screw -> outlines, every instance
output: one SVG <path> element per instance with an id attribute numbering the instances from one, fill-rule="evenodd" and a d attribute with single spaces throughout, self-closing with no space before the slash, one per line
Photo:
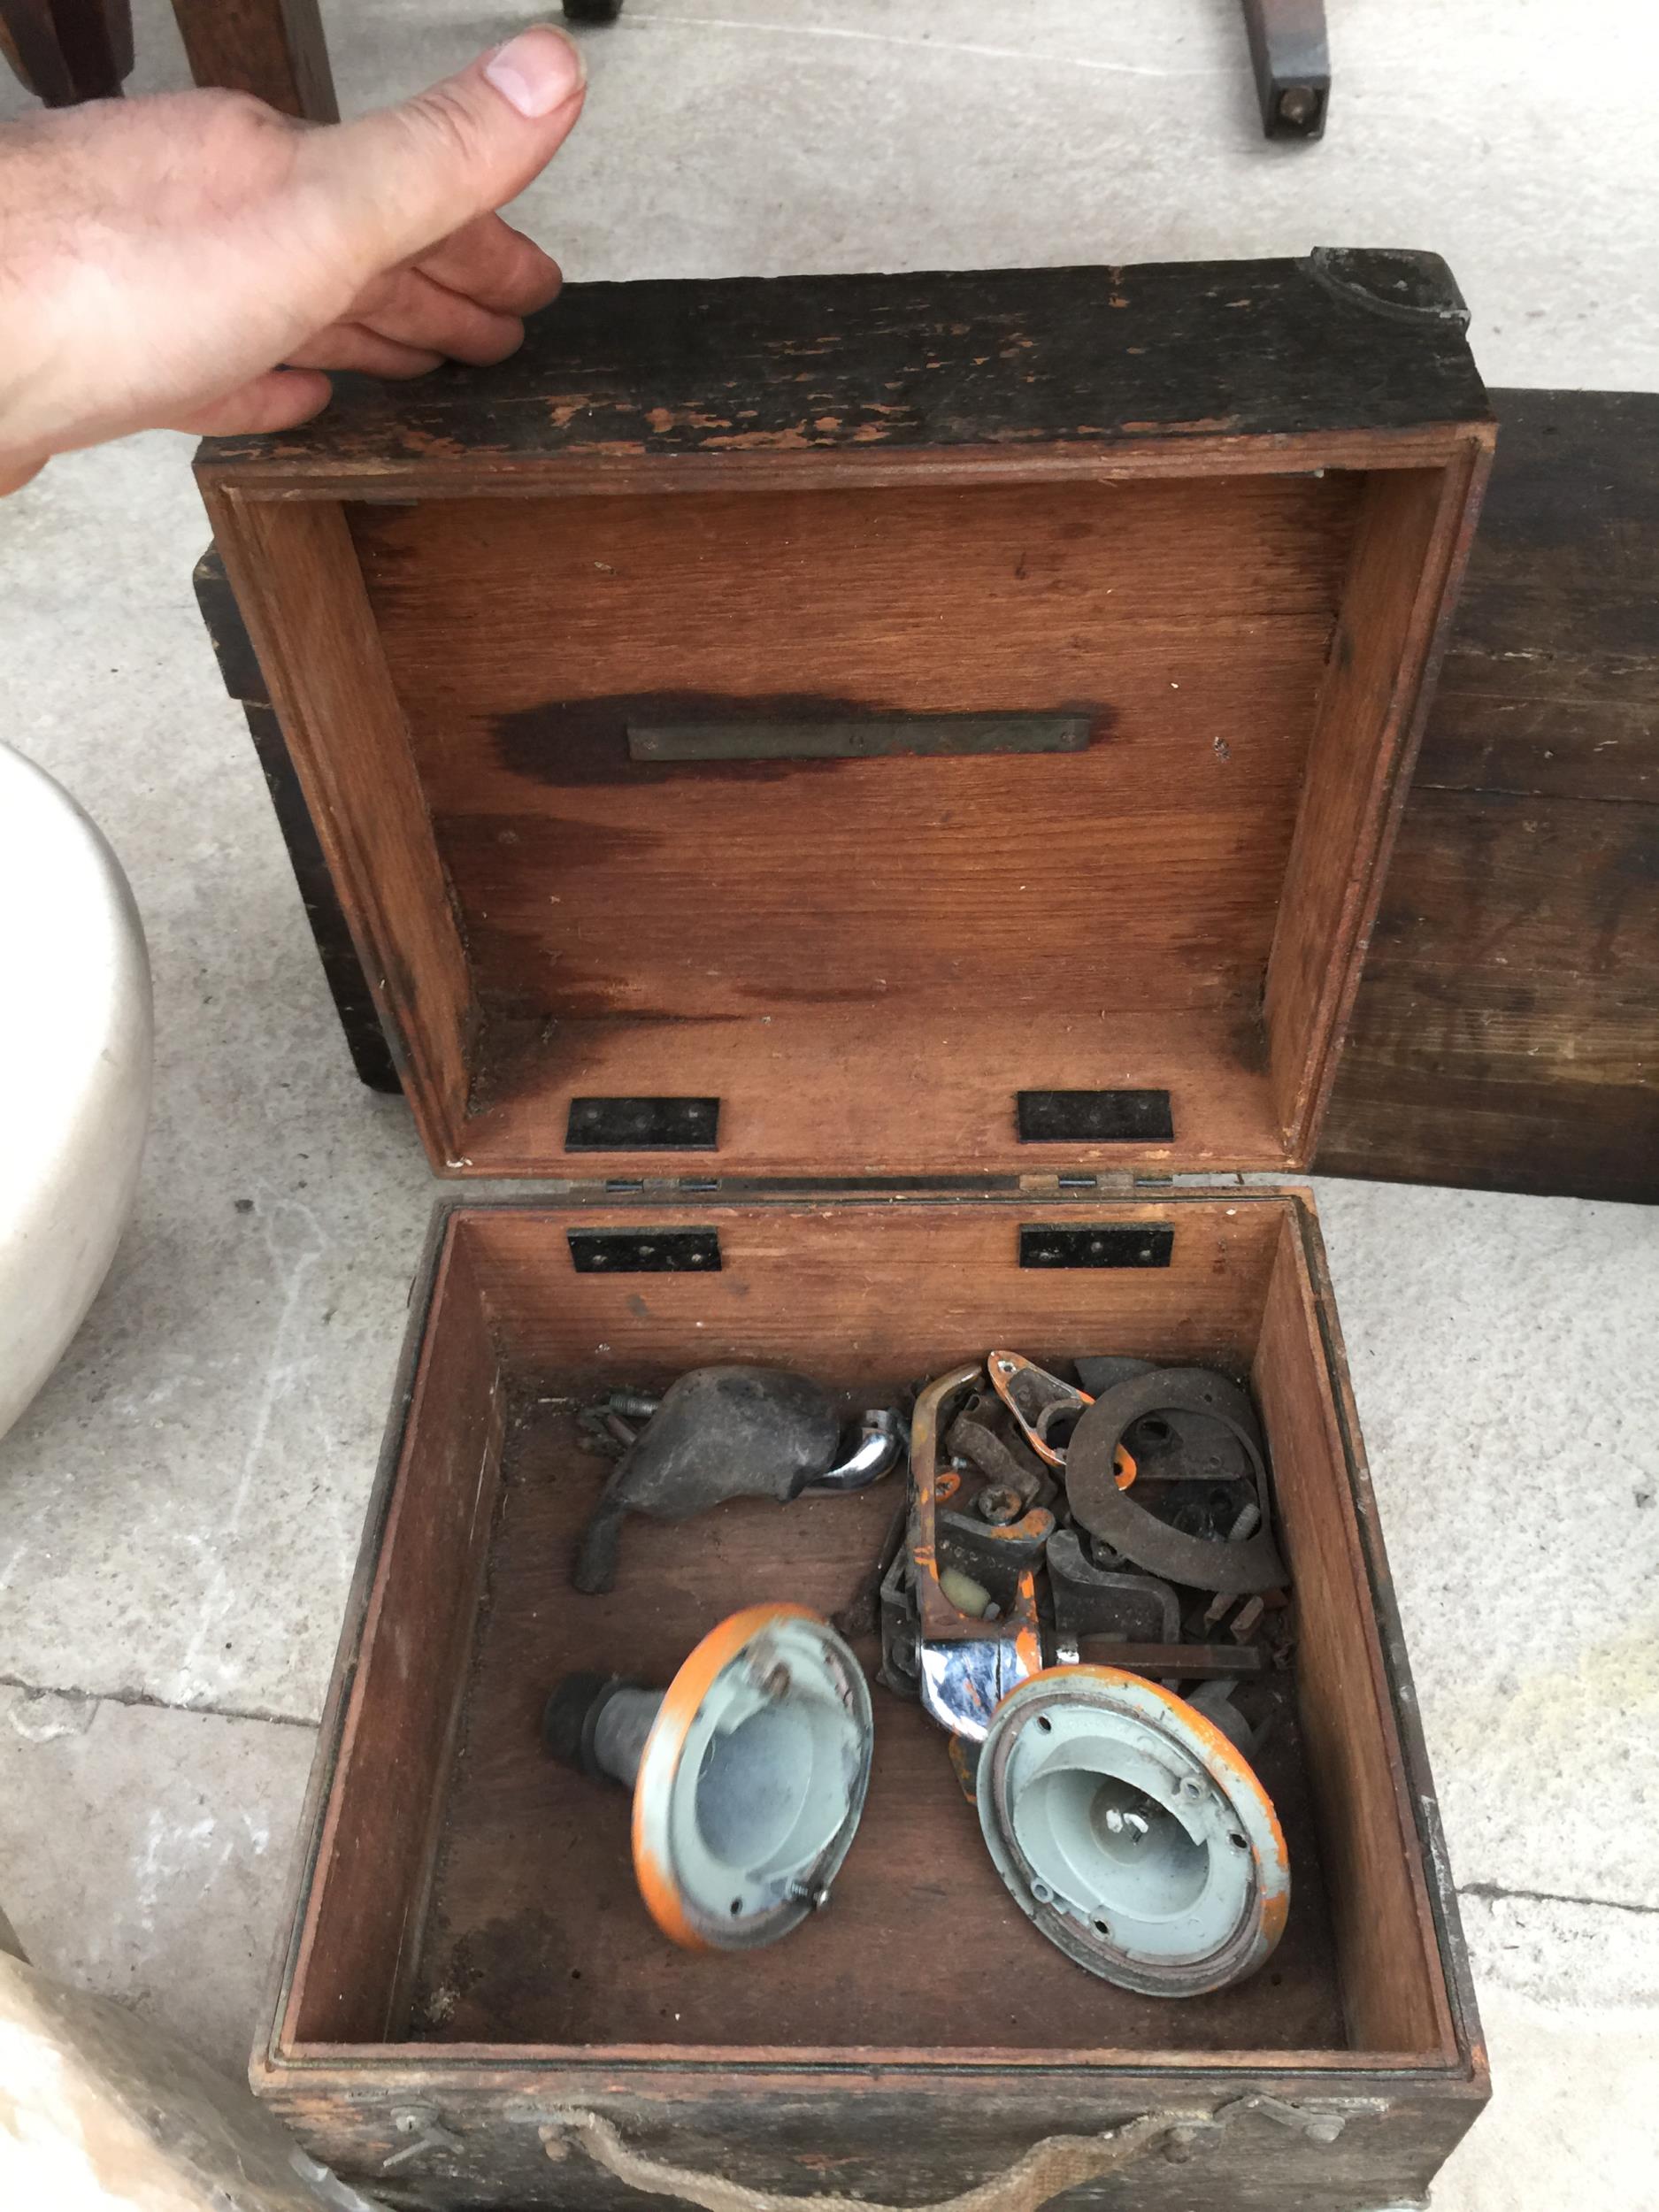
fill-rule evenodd
<path id="1" fill-rule="evenodd" d="M 1312 121 L 1317 111 L 1319 96 L 1315 88 L 1303 83 L 1287 86 L 1278 97 L 1277 111 L 1280 119 L 1297 128 L 1304 127 Z"/>
<path id="2" fill-rule="evenodd" d="M 1105 1816 L 1105 1822 L 1109 1831 L 1115 1834 L 1129 1833 L 1137 1844 L 1149 1832 L 1149 1824 L 1145 1816 L 1133 1811 L 1125 1813 L 1117 1807 L 1108 1808 Z"/>
<path id="3" fill-rule="evenodd" d="M 787 1695 L 792 1686 L 792 1678 L 787 1665 L 778 1661 L 758 1677 L 757 1686 L 762 1694 L 772 1701 L 780 1701 Z"/>
<path id="4" fill-rule="evenodd" d="M 789 1901 L 807 1904 L 814 1913 L 824 1909 L 831 1901 L 832 1891 L 827 1884 L 810 1884 L 798 1879 L 788 1884 L 786 1894 Z"/>
<path id="5" fill-rule="evenodd" d="M 1019 1519 L 1023 1508 L 1023 1500 L 1010 1486 L 996 1486 L 981 1490 L 975 1501 L 976 1510 L 981 1519 L 995 1525 L 1005 1525 Z"/>

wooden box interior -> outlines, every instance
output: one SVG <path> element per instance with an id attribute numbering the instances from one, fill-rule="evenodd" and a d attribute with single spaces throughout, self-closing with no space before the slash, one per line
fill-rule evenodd
<path id="1" fill-rule="evenodd" d="M 1296 1167 L 1310 1156 L 1483 446 L 1456 424 L 1401 434 L 1202 439 L 1099 457 L 1039 452 L 988 468 L 939 456 L 798 455 L 767 476 L 558 478 L 552 464 L 425 498 L 205 472 L 214 524 L 434 1166 L 455 1174 L 569 1174 L 565 1125 L 572 1095 L 718 1095 L 722 1175 L 986 1174 L 1041 1164 L 1015 1125 L 1019 1090 L 1166 1090 L 1174 1134 L 1072 1149 L 1131 1171 Z M 1083 715 L 1090 741 L 1081 753 L 666 763 L 632 759 L 626 733 L 642 723 L 807 722 L 965 713 Z M 661 1155 L 618 1153 L 608 1169 L 661 1167 Z"/>
<path id="2" fill-rule="evenodd" d="M 1103 1271 L 1022 1271 L 1017 1229 L 1030 1210 L 994 1200 L 736 1203 L 652 1212 L 657 1225 L 718 1225 L 720 1273 L 611 1278 L 574 1273 L 566 1232 L 640 1220 L 618 1207 L 455 1206 L 442 1221 L 403 1423 L 395 1425 L 364 1560 L 360 1630 L 351 1626 L 270 2055 L 280 2062 L 386 2055 L 389 2045 L 438 2059 L 819 2056 L 1053 2062 L 1202 2054 L 1207 2065 L 1450 2068 L 1458 2058 L 1452 2011 L 1379 1632 L 1386 1576 L 1355 1453 L 1311 1210 L 1294 1194 L 1241 1193 L 1044 1207 L 1042 1218 L 1171 1222 L 1169 1267 Z M 1225 1364 L 1249 1380 L 1264 1419 L 1299 1622 L 1295 1717 L 1263 1760 L 1290 1839 L 1294 1890 L 1287 1933 L 1267 1970 L 1239 1988 L 1182 2003 L 1144 2000 L 1089 1978 L 1035 1935 L 999 1886 L 937 1730 L 915 1708 L 875 1687 L 878 1754 L 868 1810 L 829 1911 L 770 1951 L 733 1957 L 680 1953 L 650 1924 L 633 1884 L 624 1794 L 555 1766 L 538 1740 L 541 1701 L 565 1669 L 600 1666 L 664 1680 L 698 1637 L 736 1606 L 769 1598 L 843 1607 L 866 1578 L 901 1491 L 893 1480 L 858 1498 L 732 1505 L 678 1529 L 631 1521 L 614 1595 L 580 1597 L 567 1579 L 574 1540 L 605 1468 L 573 1449 L 568 1398 L 597 1379 L 663 1381 L 689 1364 L 730 1357 L 795 1364 L 863 1402 L 864 1392 L 940 1371 L 1000 1341 L 1047 1359 L 1101 1348 Z"/>

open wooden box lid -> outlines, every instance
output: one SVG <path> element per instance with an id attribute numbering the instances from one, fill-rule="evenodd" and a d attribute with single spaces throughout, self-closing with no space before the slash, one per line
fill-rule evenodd
<path id="1" fill-rule="evenodd" d="M 197 465 L 217 537 L 434 1167 L 455 1175 L 853 1179 L 1296 1169 L 1309 1160 L 1494 434 L 1455 286 L 1434 257 L 1371 251 L 1246 264 L 572 287 L 504 367 L 347 390 L 306 430 L 204 446 Z"/>

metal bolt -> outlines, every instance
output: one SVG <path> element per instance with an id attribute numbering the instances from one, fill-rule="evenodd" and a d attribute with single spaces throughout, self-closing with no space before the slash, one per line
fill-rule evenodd
<path id="1" fill-rule="evenodd" d="M 1287 86 L 1280 94 L 1277 104 L 1279 119 L 1294 127 L 1304 127 L 1313 119 L 1318 109 L 1318 95 L 1315 88 L 1303 83 Z"/>
<path id="2" fill-rule="evenodd" d="M 757 1686 L 762 1694 L 772 1701 L 780 1701 L 788 1695 L 792 1686 L 792 1678 L 787 1665 L 778 1661 L 758 1677 Z"/>
<path id="3" fill-rule="evenodd" d="M 786 1892 L 787 1897 L 792 1901 L 807 1904 L 813 1912 L 821 1911 L 830 1903 L 832 1893 L 828 1885 L 815 1885 L 797 1880 L 790 1883 Z"/>

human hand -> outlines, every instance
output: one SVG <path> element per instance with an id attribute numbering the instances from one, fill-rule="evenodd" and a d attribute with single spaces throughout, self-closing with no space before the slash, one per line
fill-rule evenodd
<path id="1" fill-rule="evenodd" d="M 523 339 L 522 316 L 553 299 L 561 280 L 557 264 L 494 211 L 535 178 L 578 120 L 585 91 L 580 56 L 561 32 L 538 26 L 417 98 L 341 126 L 302 126 L 245 95 L 211 91 L 94 103 L 0 130 L 0 494 L 24 483 L 54 454 L 152 426 L 211 434 L 273 431 L 309 419 L 329 401 L 328 369 L 418 376 L 448 356 L 482 365 L 505 357 Z"/>

